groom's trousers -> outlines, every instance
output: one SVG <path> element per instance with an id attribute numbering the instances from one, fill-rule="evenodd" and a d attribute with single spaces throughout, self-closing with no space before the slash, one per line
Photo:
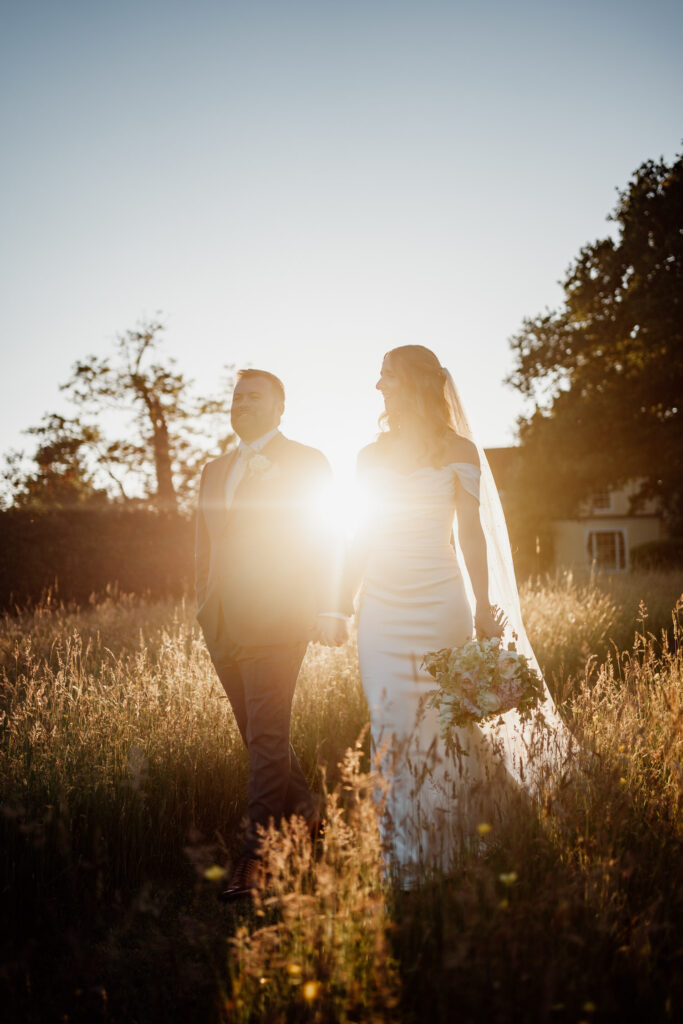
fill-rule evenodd
<path id="1" fill-rule="evenodd" d="M 246 647 L 231 643 L 223 633 L 208 646 L 219 679 L 229 699 L 243 740 L 249 754 L 248 822 L 244 837 L 242 854 L 257 855 L 260 841 L 257 826 L 267 828 L 271 820 L 278 826 L 282 818 L 297 814 L 308 819 L 314 815 L 313 801 L 301 767 L 290 743 L 291 708 L 296 682 L 307 646 L 306 642 L 270 646 Z"/>

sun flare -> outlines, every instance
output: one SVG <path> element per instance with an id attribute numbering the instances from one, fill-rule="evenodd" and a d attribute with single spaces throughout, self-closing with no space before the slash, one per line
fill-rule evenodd
<path id="1" fill-rule="evenodd" d="M 325 528 L 337 536 L 349 538 L 356 532 L 363 516 L 363 504 L 359 487 L 355 479 L 335 475 L 325 486 L 319 489 L 313 497 L 313 515 Z"/>

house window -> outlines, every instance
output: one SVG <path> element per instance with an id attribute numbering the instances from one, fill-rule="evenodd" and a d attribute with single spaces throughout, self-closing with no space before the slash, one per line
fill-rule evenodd
<path id="1" fill-rule="evenodd" d="M 593 511 L 610 511 L 612 508 L 612 498 L 611 491 L 607 488 L 602 488 L 594 493 L 592 500 Z"/>
<path id="2" fill-rule="evenodd" d="M 625 530 L 596 530 L 588 532 L 587 545 L 589 560 L 595 565 L 598 570 L 619 571 L 626 569 L 626 543 Z"/>

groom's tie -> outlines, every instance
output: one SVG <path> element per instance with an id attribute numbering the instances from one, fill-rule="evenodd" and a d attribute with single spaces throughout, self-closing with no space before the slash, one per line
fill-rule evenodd
<path id="1" fill-rule="evenodd" d="M 226 480 L 224 496 L 226 511 L 230 508 L 236 492 L 249 464 L 250 459 L 261 451 L 280 432 L 276 428 L 250 443 L 240 440 L 236 456 Z"/>
<path id="2" fill-rule="evenodd" d="M 254 454 L 252 449 L 241 440 L 238 449 L 237 454 L 227 478 L 225 489 L 225 502 L 226 510 L 230 508 L 239 484 L 244 476 L 248 463 L 249 457 Z"/>

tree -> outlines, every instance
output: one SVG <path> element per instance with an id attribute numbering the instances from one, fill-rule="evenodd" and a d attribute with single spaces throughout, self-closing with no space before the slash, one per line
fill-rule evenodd
<path id="1" fill-rule="evenodd" d="M 45 415 L 41 425 L 26 431 L 41 440 L 33 458 L 34 468 L 21 472 L 21 453 L 11 453 L 6 459 L 5 477 L 16 505 L 67 505 L 106 498 L 107 493 L 120 501 L 152 502 L 157 508 L 175 511 L 192 497 L 202 466 L 208 456 L 227 450 L 234 437 L 229 428 L 228 382 L 221 397 L 200 397 L 193 395 L 193 382 L 176 369 L 176 360 L 160 355 L 162 322 L 147 321 L 117 337 L 115 356 L 102 358 L 93 355 L 73 365 L 71 377 L 61 387 L 77 408 L 77 415 L 70 419 L 54 414 Z"/>
<path id="2" fill-rule="evenodd" d="M 106 490 L 97 487 L 93 474 L 88 468 L 86 454 L 87 448 L 95 439 L 93 429 L 82 427 L 78 421 L 69 420 L 57 414 L 47 414 L 40 426 L 29 428 L 27 432 L 38 439 L 38 446 L 33 457 L 34 466 L 27 470 L 23 463 L 23 453 L 15 451 L 6 454 L 3 476 L 15 507 L 49 508 L 102 506 L 108 501 Z"/>
<path id="3" fill-rule="evenodd" d="M 209 450 L 226 450 L 233 435 L 225 429 L 229 421 L 229 400 L 226 393 L 221 397 L 195 397 L 192 393 L 193 383 L 176 369 L 176 361 L 168 357 L 163 361 L 159 358 L 160 338 L 165 326 L 159 321 L 147 321 L 119 336 L 116 343 L 117 355 L 114 360 L 92 356 L 74 365 L 71 377 L 62 387 L 85 416 L 99 416 L 108 410 L 119 412 L 126 403 L 132 411 L 132 437 L 93 445 L 98 464 L 106 470 L 124 496 L 126 479 L 138 477 L 146 495 L 152 496 L 158 508 L 177 510 L 179 501 L 188 498 Z M 216 447 L 215 436 L 222 438 Z"/>
<path id="4" fill-rule="evenodd" d="M 640 481 L 633 508 L 654 497 L 675 520 L 683 518 L 683 157 L 679 156 L 670 167 L 663 162 L 646 161 L 635 173 L 609 218 L 618 225 L 617 237 L 600 240 L 584 247 L 568 270 L 563 285 L 565 296 L 564 307 L 527 320 L 510 342 L 517 363 L 507 381 L 537 403 L 532 415 L 519 421 L 519 437 L 526 455 L 517 486 L 531 489 L 526 499 L 538 502 L 539 518 L 574 514 L 583 500 L 603 485 L 620 486 L 629 480 Z"/>

